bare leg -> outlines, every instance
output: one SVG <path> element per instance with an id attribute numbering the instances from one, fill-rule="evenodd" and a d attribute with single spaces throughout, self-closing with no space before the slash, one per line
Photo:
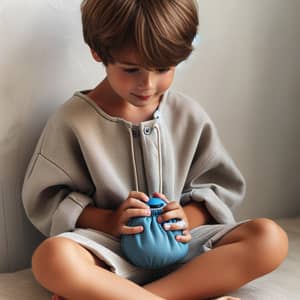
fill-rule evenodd
<path id="1" fill-rule="evenodd" d="M 50 238 L 45 241 L 38 247 L 33 256 L 32 263 L 32 269 L 35 277 L 39 283 L 47 289 L 69 300 L 98 300 L 102 299 L 111 300 L 120 300 L 145 299 L 154 300 L 163 299 L 128 280 L 124 279 L 105 269 L 105 265 L 98 260 L 87 250 L 71 240 L 64 238 L 57 237 L 55 238 Z"/>
<path id="2" fill-rule="evenodd" d="M 179 269 L 165 277 L 144 286 L 148 290 L 166 299 L 172 300 L 193 299 L 205 299 L 220 296 L 226 294 L 240 287 L 246 283 L 275 269 L 283 260 L 287 254 L 288 244 L 286 233 L 273 221 L 266 219 L 257 219 L 243 224 L 233 230 L 223 237 L 214 247 L 214 249 L 197 257 Z"/>

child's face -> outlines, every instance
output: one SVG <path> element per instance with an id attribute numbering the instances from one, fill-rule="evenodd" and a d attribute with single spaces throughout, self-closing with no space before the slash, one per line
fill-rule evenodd
<path id="1" fill-rule="evenodd" d="M 170 86 L 173 80 L 175 71 L 175 67 L 149 70 L 142 67 L 142 63 L 136 51 L 130 49 L 126 49 L 114 56 L 115 63 L 106 65 L 107 78 L 113 91 L 123 100 L 137 107 L 144 107 L 157 104 L 159 103 L 161 97 Z"/>

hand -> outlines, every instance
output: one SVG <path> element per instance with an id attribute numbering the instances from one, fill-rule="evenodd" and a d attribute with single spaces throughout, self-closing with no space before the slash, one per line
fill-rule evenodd
<path id="1" fill-rule="evenodd" d="M 146 216 L 150 216 L 151 212 L 150 208 L 146 203 L 149 199 L 147 195 L 141 192 L 131 191 L 128 196 L 126 200 L 120 205 L 116 211 L 113 211 L 111 221 L 112 227 L 111 225 L 112 230 L 111 234 L 117 237 L 124 234 L 136 234 L 141 232 L 144 230 L 143 226 L 127 226 L 129 219 L 135 217 Z"/>
<path id="2" fill-rule="evenodd" d="M 153 196 L 156 197 L 160 198 L 163 200 L 167 203 L 165 207 L 163 208 L 163 212 L 158 218 L 158 223 L 162 223 L 172 219 L 179 219 L 179 221 L 174 223 L 166 223 L 163 225 L 165 230 L 182 230 L 184 234 L 180 235 L 177 235 L 176 238 L 177 241 L 185 243 L 189 242 L 192 238 L 188 228 L 189 228 L 189 225 L 188 220 L 184 211 L 182 207 L 179 203 L 175 201 L 171 201 L 171 203 L 166 197 L 166 196 L 160 193 L 154 193 Z"/>

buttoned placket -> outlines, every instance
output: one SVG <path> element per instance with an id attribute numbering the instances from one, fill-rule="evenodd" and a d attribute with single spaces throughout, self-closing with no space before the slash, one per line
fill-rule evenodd
<path id="1" fill-rule="evenodd" d="M 147 121 L 140 124 L 141 140 L 141 144 L 143 156 L 145 172 L 147 187 L 149 192 L 151 196 L 153 192 L 159 192 L 160 186 L 159 184 L 160 180 L 160 176 L 159 165 L 160 167 L 159 156 L 158 133 L 155 128 L 156 120 L 150 120 L 152 121 Z"/>
<path id="2" fill-rule="evenodd" d="M 143 192 L 147 194 L 148 194 L 147 181 L 146 181 L 144 160 L 143 157 L 143 153 L 141 143 L 141 131 L 139 126 L 135 125 L 134 125 L 131 130 L 132 130 L 133 142 L 134 152 L 134 156 L 136 168 L 138 184 L 139 191 Z"/>

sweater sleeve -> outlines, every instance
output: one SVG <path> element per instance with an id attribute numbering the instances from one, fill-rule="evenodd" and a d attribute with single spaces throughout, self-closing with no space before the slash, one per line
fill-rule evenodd
<path id="1" fill-rule="evenodd" d="M 83 210 L 88 205 L 93 203 L 92 198 L 85 194 L 76 190 L 74 183 L 69 175 L 61 168 L 53 162 L 48 159 L 39 152 L 32 159 L 31 168 L 25 178 L 23 186 L 22 195 L 23 202 L 26 214 L 32 223 L 46 236 L 52 236 L 64 232 L 73 230 L 77 220 Z"/>
<path id="2" fill-rule="evenodd" d="M 242 201 L 245 193 L 245 182 L 243 177 L 233 161 L 224 148 L 218 136 L 217 131 L 209 117 L 202 128 L 197 147 L 187 178 L 181 199 L 183 205 L 191 201 L 203 202 L 207 209 L 214 219 L 219 223 L 234 223 L 235 221 L 232 211 L 233 208 Z"/>
<path id="3" fill-rule="evenodd" d="M 79 216 L 87 205 L 94 205 L 93 195 L 95 190 L 83 153 L 79 136 L 76 135 L 76 129 L 70 119 L 77 111 L 66 112 L 67 106 L 55 113 L 48 121 L 40 137 L 26 172 L 23 184 L 22 193 L 22 199 L 25 212 L 27 216 L 34 226 L 46 236 L 52 236 L 64 232 L 74 230 Z"/>

